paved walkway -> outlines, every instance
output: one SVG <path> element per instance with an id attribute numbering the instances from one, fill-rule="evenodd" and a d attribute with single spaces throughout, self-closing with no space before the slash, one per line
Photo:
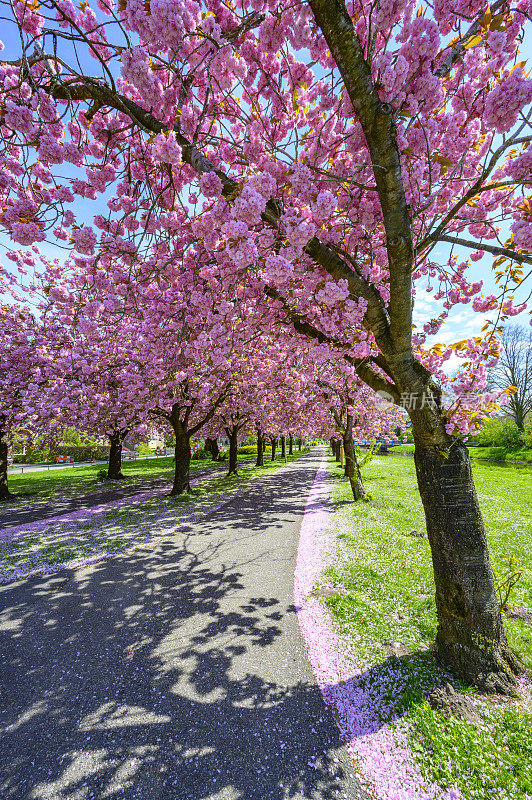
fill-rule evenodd
<path id="1" fill-rule="evenodd" d="M 358 798 L 363 797 L 333 721 L 323 703 L 302 644 L 293 603 L 293 574 L 299 528 L 305 503 L 318 466 L 317 450 L 260 481 L 204 521 L 152 546 L 109 559 L 84 569 L 63 571 L 50 578 L 34 578 L 0 588 L 0 796 L 4 800 L 254 800 Z"/>

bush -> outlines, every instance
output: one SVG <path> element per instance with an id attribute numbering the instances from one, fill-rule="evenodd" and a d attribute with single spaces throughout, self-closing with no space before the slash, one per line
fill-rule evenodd
<path id="1" fill-rule="evenodd" d="M 36 446 L 28 446 L 26 450 L 25 454 L 14 454 L 13 459 L 14 463 L 19 464 L 30 463 L 43 463 L 51 460 L 49 448 L 40 448 Z"/>
<path id="2" fill-rule="evenodd" d="M 141 457 L 154 456 L 154 451 L 148 447 L 148 445 L 144 443 L 139 443 L 135 448 L 140 458 Z"/>
<path id="3" fill-rule="evenodd" d="M 72 456 L 75 462 L 79 462 L 95 460 L 102 460 L 109 457 L 110 447 L 106 445 L 91 446 L 91 445 L 84 446 L 60 445 L 50 450 L 50 460 L 55 463 L 57 456 Z"/>
<path id="4" fill-rule="evenodd" d="M 532 425 L 527 425 L 525 429 L 521 435 L 521 440 L 524 448 L 532 448 Z"/>
<path id="5" fill-rule="evenodd" d="M 506 448 L 501 446 L 493 446 L 489 447 L 484 457 L 489 460 L 498 461 L 506 461 L 507 452 Z"/>
<path id="6" fill-rule="evenodd" d="M 99 445 L 95 446 L 91 445 L 78 446 L 61 444 L 50 448 L 28 447 L 25 454 L 14 455 L 14 463 L 42 463 L 44 462 L 55 463 L 58 456 L 69 456 L 74 458 L 74 462 L 78 462 L 107 459 L 109 456 L 110 447 L 106 445 Z"/>
<path id="7" fill-rule="evenodd" d="M 256 444 L 254 445 L 250 445 L 246 444 L 248 445 L 242 445 L 238 447 L 238 452 L 239 454 L 248 455 L 256 455 L 257 453 L 257 448 Z"/>
<path id="8" fill-rule="evenodd" d="M 472 442 L 481 446 L 500 448 L 506 448 L 510 450 L 518 449 L 523 446 L 522 435 L 514 421 L 508 418 L 496 418 L 487 419 L 479 433 L 474 437 Z"/>
<path id="9" fill-rule="evenodd" d="M 201 448 L 200 448 L 192 454 L 191 458 L 194 460 L 203 460 L 207 459 L 211 456 L 210 455 L 205 449 Z"/>

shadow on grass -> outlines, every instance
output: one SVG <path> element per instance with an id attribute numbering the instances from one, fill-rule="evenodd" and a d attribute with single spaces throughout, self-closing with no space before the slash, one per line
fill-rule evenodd
<path id="1" fill-rule="evenodd" d="M 338 698 L 342 707 L 355 709 L 347 721 L 348 734 L 350 740 L 376 733 L 386 724 L 391 724 L 411 710 L 414 706 L 426 702 L 426 696 L 432 688 L 449 681 L 449 677 L 441 667 L 431 653 L 419 650 L 407 655 L 389 657 L 339 685 L 329 685 L 326 690 L 329 696 Z"/>

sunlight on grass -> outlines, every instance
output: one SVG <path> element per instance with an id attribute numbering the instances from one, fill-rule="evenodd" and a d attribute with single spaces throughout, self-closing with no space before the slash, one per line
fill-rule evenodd
<path id="1" fill-rule="evenodd" d="M 398 717 L 396 724 L 406 730 L 424 776 L 446 788 L 458 784 L 467 800 L 526 800 L 532 790 L 532 717 L 513 707 L 501 708 L 480 697 L 481 724 L 475 725 L 454 717 L 449 720 L 429 706 L 424 697 L 433 686 L 447 680 L 428 650 L 436 634 L 435 591 L 428 540 L 412 533 L 425 533 L 425 522 L 417 487 L 413 460 L 380 456 L 365 468 L 364 482 L 372 498 L 370 502 L 353 504 L 348 486 L 334 461 L 329 463 L 338 547 L 335 560 L 327 574 L 333 583 L 343 585 L 349 593 L 326 601 L 348 648 L 360 663 L 377 666 L 385 663 L 397 673 L 393 696 L 385 699 L 383 707 L 393 709 L 389 721 Z M 530 545 L 532 534 L 532 470 L 478 463 L 473 465 L 475 483 L 485 522 L 494 571 L 503 576 L 512 555 L 516 557 L 523 575 L 510 602 L 515 606 L 532 607 L 532 571 L 530 561 Z M 523 622 L 509 619 L 504 622 L 511 648 L 528 668 L 532 668 L 532 627 Z M 394 646 L 412 653 L 410 658 L 390 659 Z"/>

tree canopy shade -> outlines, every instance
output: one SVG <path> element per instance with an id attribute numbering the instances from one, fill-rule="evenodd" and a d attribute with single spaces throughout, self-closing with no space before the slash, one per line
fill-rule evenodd
<path id="1" fill-rule="evenodd" d="M 468 454 L 461 437 L 474 424 L 465 398 L 485 380 L 485 369 L 499 354 L 491 325 L 483 338 L 463 340 L 451 346 L 429 344 L 456 304 L 505 317 L 521 310 L 511 293 L 532 263 L 532 217 L 527 193 L 531 178 L 530 81 L 518 53 L 531 0 L 496 0 L 489 8 L 475 0 L 416 7 L 415 2 L 312 0 L 308 2 L 192 0 L 99 0 L 76 7 L 68 0 L 47 0 L 39 4 L 18 0 L 4 12 L 20 30 L 20 50 L 2 64 L 1 131 L 3 143 L 0 222 L 15 244 L 30 246 L 49 238 L 73 250 L 70 263 L 78 284 L 73 292 L 62 287 L 63 265 L 52 268 L 47 292 L 74 316 L 87 286 L 118 286 L 117 297 L 102 300 L 104 312 L 117 312 L 138 292 L 150 294 L 157 312 L 174 302 L 184 274 L 199 277 L 205 314 L 224 303 L 243 310 L 257 299 L 265 305 L 260 319 L 265 331 L 284 322 L 315 343 L 320 353 L 348 361 L 361 381 L 409 411 L 416 448 L 416 466 L 434 564 L 439 625 L 437 643 L 440 658 L 453 669 L 487 689 L 513 691 L 517 665 L 506 645 Z M 484 254 L 493 256 L 501 292 L 482 295 L 482 282 L 471 278 L 470 265 Z M 412 311 L 417 292 L 428 287 L 436 309 L 420 330 L 413 330 Z M 462 360 L 452 405 L 444 404 L 445 362 L 454 351 Z M 12 252 L 11 258 L 23 269 L 34 256 Z M 96 200 L 90 225 L 87 200 Z"/>

